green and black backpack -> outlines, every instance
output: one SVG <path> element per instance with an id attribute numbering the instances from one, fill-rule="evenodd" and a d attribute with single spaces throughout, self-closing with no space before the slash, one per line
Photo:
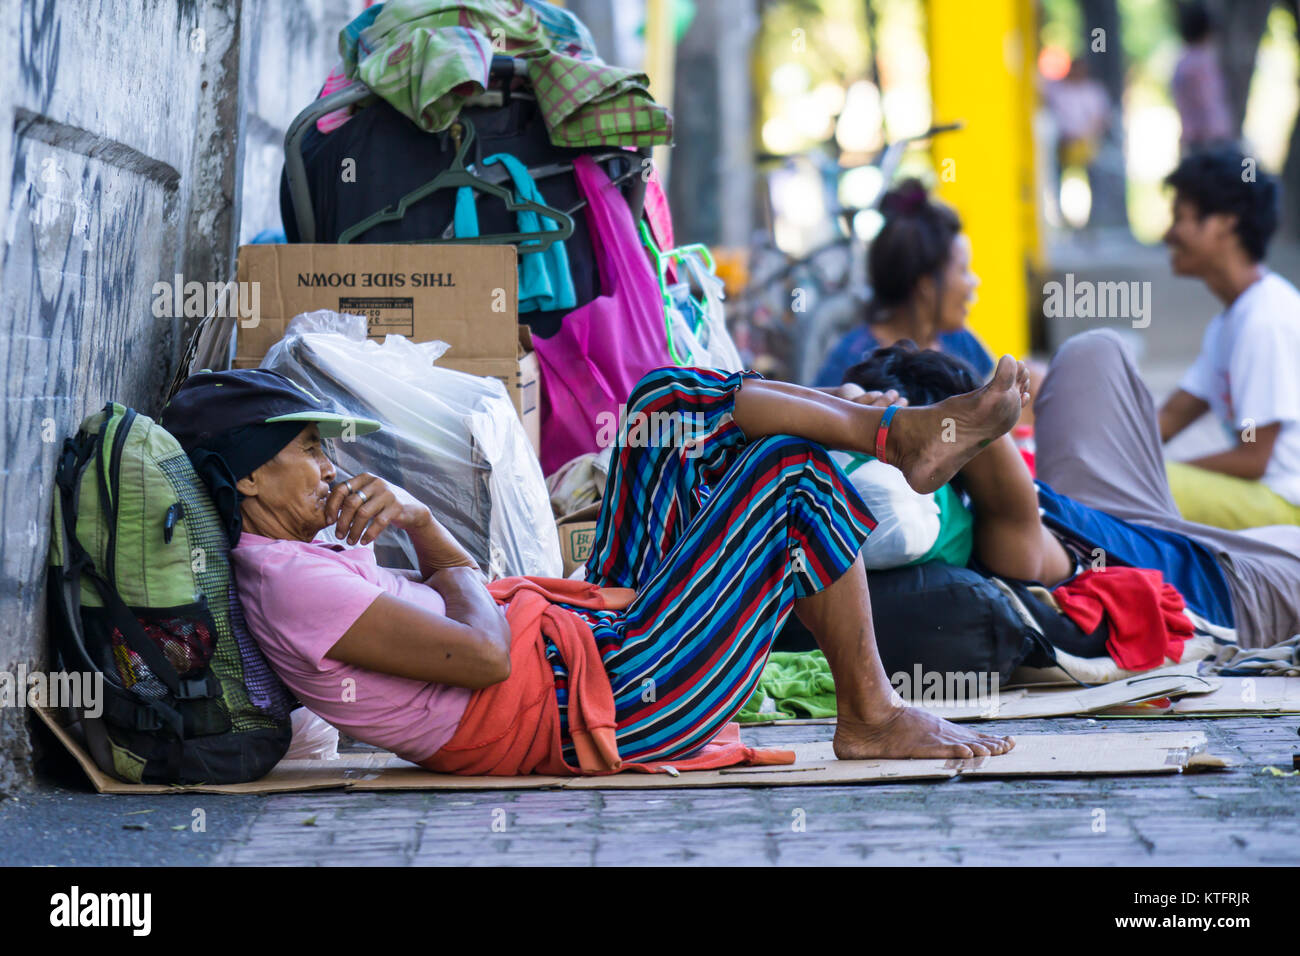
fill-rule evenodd
<path id="1" fill-rule="evenodd" d="M 286 753 L 291 740 L 290 712 L 296 703 L 250 637 L 233 580 L 227 535 L 208 493 L 176 439 L 148 417 L 113 402 L 84 420 L 77 435 L 65 440 L 57 469 L 50 560 L 50 620 L 55 668 L 88 674 L 101 691 L 92 707 L 78 707 L 70 716 L 80 721 L 87 748 L 101 770 L 127 782 L 177 784 L 243 783 L 264 776 Z"/>

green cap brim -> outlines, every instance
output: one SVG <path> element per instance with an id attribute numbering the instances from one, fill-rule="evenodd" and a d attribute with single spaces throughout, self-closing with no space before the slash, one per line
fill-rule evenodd
<path id="1" fill-rule="evenodd" d="M 268 418 L 267 423 L 298 421 L 305 423 L 317 423 L 322 439 L 340 438 L 350 426 L 353 434 L 357 436 L 368 434 L 381 429 L 383 425 L 376 420 L 324 412 L 307 411 Z"/>

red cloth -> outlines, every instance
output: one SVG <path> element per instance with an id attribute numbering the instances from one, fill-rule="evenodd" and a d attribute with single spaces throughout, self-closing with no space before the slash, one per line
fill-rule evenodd
<path id="1" fill-rule="evenodd" d="M 1085 632 L 1094 632 L 1104 617 L 1109 621 L 1108 653 L 1117 664 L 1126 670 L 1143 671 L 1163 665 L 1166 659 L 1181 660 L 1185 640 L 1194 636 L 1193 625 L 1183 612 L 1185 605 L 1181 595 L 1157 570 L 1110 566 L 1102 570 L 1088 570 L 1052 592 L 1064 613 Z"/>
<path id="2" fill-rule="evenodd" d="M 559 602 L 587 608 L 615 610 L 627 607 L 635 593 L 625 588 L 603 588 L 577 580 L 531 577 L 499 579 L 487 587 L 498 603 L 507 605 L 506 615 L 511 629 L 511 672 L 507 680 L 474 693 L 451 741 L 420 765 L 432 771 L 476 776 L 559 775 L 599 775 L 630 769 L 664 773 L 669 766 L 678 770 L 711 769 L 738 764 L 790 764 L 795 759 L 792 751 L 759 750 L 742 745 L 737 724 L 727 724 L 700 753 L 688 759 L 653 763 L 624 763 L 617 753 L 613 692 L 589 626 L 581 617 L 553 603 Z M 553 672 L 545 653 L 545 637 L 553 640 L 569 671 L 569 731 L 580 763 L 576 769 L 564 761 Z"/>

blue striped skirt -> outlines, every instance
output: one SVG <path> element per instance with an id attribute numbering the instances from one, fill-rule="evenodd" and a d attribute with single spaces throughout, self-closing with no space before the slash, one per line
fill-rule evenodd
<path id="1" fill-rule="evenodd" d="M 691 755 L 714 737 L 747 701 L 795 599 L 826 588 L 851 567 L 876 520 L 823 445 L 783 434 L 748 441 L 733 420 L 734 395 L 755 372 L 727 373 L 695 368 L 662 368 L 645 375 L 631 394 L 612 462 L 586 575 L 595 584 L 634 588 L 638 596 L 628 608 L 616 612 L 569 608 L 589 623 L 614 691 L 620 756 L 635 761 L 676 759 Z M 554 646 L 547 649 L 555 675 L 567 759 L 574 759 L 567 732 L 567 672 Z"/>

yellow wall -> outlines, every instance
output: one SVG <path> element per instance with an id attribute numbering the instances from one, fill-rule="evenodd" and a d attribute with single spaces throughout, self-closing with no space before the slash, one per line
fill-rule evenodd
<path id="1" fill-rule="evenodd" d="M 970 323 L 995 356 L 1007 352 L 1023 358 L 1029 349 L 1027 261 L 1036 261 L 1038 241 L 1034 208 L 1032 137 L 1030 123 L 1034 96 L 1033 65 L 1037 51 L 1032 0 L 926 0 L 934 122 L 965 121 L 965 129 L 936 138 L 933 147 L 939 196 L 959 211 L 973 245 L 973 268 L 982 280 Z"/>

